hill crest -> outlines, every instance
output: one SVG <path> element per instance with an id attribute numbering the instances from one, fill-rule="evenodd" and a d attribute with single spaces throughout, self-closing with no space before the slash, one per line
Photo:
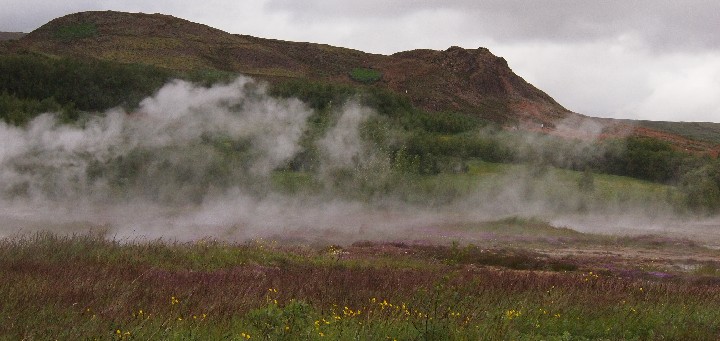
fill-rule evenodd
<path id="1" fill-rule="evenodd" d="M 513 72 L 505 59 L 494 55 L 487 48 L 467 49 L 455 46 L 442 51 L 425 49 L 400 52 L 390 55 L 373 54 L 351 49 L 315 43 L 282 41 L 228 33 L 221 30 L 168 15 L 99 11 L 70 14 L 53 20 L 6 46 L 8 51 L 27 51 L 51 55 L 101 59 L 115 62 L 147 64 L 174 70 L 217 70 L 241 73 L 272 82 L 290 79 L 306 79 L 316 81 L 381 87 L 408 98 L 414 105 L 433 112 L 452 111 L 475 116 L 515 129 L 528 130 L 576 138 L 585 136 L 582 130 L 555 129 L 558 124 L 590 120 L 603 127 L 601 136 L 633 135 L 658 137 L 671 142 L 682 149 L 702 151 L 715 150 L 717 146 L 655 129 L 658 125 L 637 127 L 641 122 L 590 118 L 567 110 L 548 95 Z M 351 75 L 354 70 L 368 70 L 380 76 L 367 83 L 360 82 Z"/>
<path id="2" fill-rule="evenodd" d="M 16 40 L 22 38 L 25 34 L 26 33 L 18 32 L 0 32 L 0 41 L 12 40 Z"/>
<path id="3" fill-rule="evenodd" d="M 354 83 L 350 75 L 352 69 L 361 68 L 376 70 L 383 76 L 373 85 L 386 87 L 399 94 L 407 95 L 414 104 L 431 111 L 457 111 L 479 116 L 496 122 L 521 121 L 531 120 L 548 124 L 570 113 L 546 94 L 525 81 L 511 70 L 504 59 L 494 55 L 486 48 L 469 50 L 454 46 L 444 51 L 424 50 L 407 51 L 387 56 L 320 44 L 292 42 L 232 34 L 204 25 L 162 14 L 147 14 L 104 11 L 77 13 L 54 19 L 21 39 L 19 47 L 41 53 L 79 57 L 91 57 L 125 63 L 144 63 L 171 69 L 189 70 L 198 69 L 215 69 L 242 73 L 261 78 L 303 78 L 340 83 Z"/>

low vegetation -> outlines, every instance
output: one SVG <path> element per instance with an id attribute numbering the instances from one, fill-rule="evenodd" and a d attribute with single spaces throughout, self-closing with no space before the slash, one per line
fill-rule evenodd
<path id="1" fill-rule="evenodd" d="M 24 124 L 42 112 L 44 108 L 31 105 L 36 102 L 47 102 L 59 107 L 91 112 L 103 111 L 118 106 L 133 108 L 143 99 L 158 89 L 172 77 L 170 72 L 149 66 L 114 64 L 109 62 L 94 60 L 56 59 L 34 54 L 26 55 L 0 55 L 0 91 L 3 95 L 3 106 L 26 107 L 26 112 L 15 110 L 11 119 L 6 111 L 0 112 L 4 120 L 19 124 Z M 23 102 L 28 104 L 14 104 Z"/>
<path id="2" fill-rule="evenodd" d="M 54 37 L 58 39 L 65 40 L 79 39 L 93 37 L 98 34 L 96 24 L 89 22 L 85 22 L 81 23 L 77 23 L 69 25 L 60 26 L 55 33 Z"/>
<path id="3" fill-rule="evenodd" d="M 12 339 L 56 338 L 61 339 L 140 339 L 319 340 L 330 339 L 461 340 L 533 340 L 662 339 L 666 340 L 715 339 L 720 333 L 718 305 L 720 301 L 717 272 L 657 274 L 651 271 L 587 267 L 580 258 L 558 258 L 516 249 L 484 249 L 473 245 L 429 246 L 398 243 L 360 242 L 350 246 L 320 245 L 313 246 L 289 245 L 263 239 L 235 245 L 205 239 L 193 243 L 109 241 L 97 236 L 58 237 L 47 233 L 31 236 L 10 238 L 0 241 L 0 292 L 2 296 L 0 336 Z"/>
<path id="4" fill-rule="evenodd" d="M 354 68 L 350 73 L 350 77 L 354 80 L 361 83 L 367 84 L 371 84 L 378 81 L 382 78 L 382 73 L 379 71 L 367 68 Z"/>

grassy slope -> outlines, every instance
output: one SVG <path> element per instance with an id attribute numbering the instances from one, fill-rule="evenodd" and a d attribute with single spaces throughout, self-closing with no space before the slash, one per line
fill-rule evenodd
<path id="1" fill-rule="evenodd" d="M 642 121 L 635 121 L 635 123 L 641 126 L 662 131 L 664 131 L 682 136 L 695 140 L 711 142 L 716 144 L 720 143 L 720 123 L 700 122 L 675 122 L 653 121 Z"/>
<path id="2" fill-rule="evenodd" d="M 0 54 L 4 50 L 17 52 L 30 51 L 57 56 L 72 56 L 84 58 L 97 58 L 118 63 L 140 63 L 183 72 L 238 72 L 273 82 L 280 82 L 290 79 L 304 79 L 340 84 L 364 84 L 352 78 L 353 70 L 364 69 L 379 73 L 380 78 L 369 86 L 383 88 L 410 99 L 414 105 L 432 112 L 453 111 L 532 130 L 538 128 L 540 121 L 550 128 L 560 120 L 581 116 L 571 114 L 546 94 L 526 82 L 509 68 L 504 59 L 495 56 L 486 49 L 469 50 L 453 47 L 445 51 L 419 50 L 403 52 L 388 56 L 370 54 L 355 50 L 319 44 L 290 42 L 230 34 L 207 26 L 160 14 L 133 14 L 107 11 L 79 13 L 56 19 L 12 44 L 0 44 Z M 619 130 L 621 135 L 631 131 L 635 134 L 654 137 L 669 141 L 683 149 L 696 150 L 700 153 L 717 154 L 717 128 L 706 124 L 631 122 L 631 124 L 613 124 L 606 132 Z M 568 132 L 548 129 L 547 133 L 563 136 Z M 578 136 L 585 136 L 584 131 L 577 131 Z M 692 143 L 699 140 L 711 143 Z"/>
<path id="3" fill-rule="evenodd" d="M 16 40 L 24 36 L 25 34 L 26 33 L 16 32 L 0 32 L 0 41 L 11 40 Z"/>

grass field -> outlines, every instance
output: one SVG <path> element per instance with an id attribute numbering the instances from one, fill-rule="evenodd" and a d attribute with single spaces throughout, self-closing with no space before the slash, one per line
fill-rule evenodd
<path id="1" fill-rule="evenodd" d="M 386 340 L 708 340 L 720 338 L 720 265 L 718 252 L 681 240 L 654 238 L 616 238 L 583 234 L 537 221 L 515 218 L 474 226 L 487 232 L 568 237 L 563 250 L 602 248 L 604 253 L 561 254 L 550 242 L 535 248 L 490 247 L 454 243 L 449 245 L 359 241 L 349 245 L 290 244 L 269 240 L 255 240 L 235 245 L 209 239 L 188 243 L 108 240 L 98 235 L 58 236 L 46 233 L 4 239 L 0 245 L 0 295 L 2 299 L 0 336 L 5 339 L 153 339 Z M 675 253 L 678 244 L 698 257 L 697 261 L 684 259 Z M 664 257 L 634 257 L 628 250 L 656 253 Z"/>
<path id="2" fill-rule="evenodd" d="M 497 198 L 509 194 L 519 196 L 521 201 L 534 203 L 541 202 L 548 207 L 548 211 L 581 212 L 612 209 L 621 210 L 634 206 L 641 206 L 653 210 L 671 210 L 680 206 L 683 196 L 676 187 L 626 177 L 603 174 L 593 174 L 593 186 L 592 190 L 582 191 L 579 187 L 579 182 L 584 172 L 561 169 L 547 166 L 539 170 L 535 167 L 524 164 L 508 164 L 484 162 L 479 160 L 469 160 L 467 164 L 467 172 L 455 174 L 451 173 L 443 173 L 436 175 L 403 174 L 399 176 L 387 176 L 392 182 L 382 195 L 394 197 L 405 203 L 437 206 L 476 199 Z M 291 194 L 303 191 L 316 193 L 322 190 L 322 181 L 316 179 L 309 173 L 284 171 L 273 173 L 272 180 L 275 190 Z M 358 198 L 356 187 L 350 186 L 343 188 L 351 191 L 349 197 Z M 379 177 L 377 173 L 368 176 Z"/>
<path id="3" fill-rule="evenodd" d="M 340 245 L 323 240 L 321 230 L 316 237 L 296 238 L 298 231 L 270 238 L 233 242 L 208 238 L 185 242 L 168 240 L 116 239 L 110 230 L 63 236 L 49 232 L 20 234 L 0 239 L 0 339 L 17 340 L 76 339 L 156 340 L 694 340 L 720 339 L 720 251 L 707 247 L 705 241 L 659 234 L 592 234 L 549 223 L 541 217 L 512 216 L 491 220 L 455 221 L 418 228 L 406 225 L 387 237 L 362 239 L 362 234 L 344 236 Z M 656 202 L 661 205 L 676 195 L 672 187 L 619 177 L 594 174 L 592 191 L 578 192 L 577 185 L 584 173 L 550 168 L 538 171 L 527 166 L 471 161 L 466 173 L 408 177 L 398 184 L 396 196 L 421 207 L 464 207 L 456 202 L 512 186 L 512 179 L 525 178 L 522 188 L 527 200 L 542 197 L 557 201 L 580 195 L 593 210 L 601 203 L 626 204 Z M 324 193 L 323 184 L 308 173 L 276 172 L 271 183 L 279 193 Z M 429 194 L 437 195 L 445 201 L 426 201 Z"/>

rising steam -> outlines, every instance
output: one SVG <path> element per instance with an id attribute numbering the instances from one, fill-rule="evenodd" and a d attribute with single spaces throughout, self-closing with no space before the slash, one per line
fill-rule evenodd
<path id="1" fill-rule="evenodd" d="M 173 81 L 145 100 L 132 112 L 113 109 L 100 116 L 92 116 L 79 126 L 61 125 L 53 114 L 43 114 L 22 128 L 0 123 L 0 137 L 4 146 L 0 151 L 0 198 L 2 205 L 3 234 L 47 228 L 74 231 L 90 227 L 103 227 L 114 236 L 177 239 L 183 240 L 209 236 L 236 239 L 276 234 L 291 230 L 340 228 L 347 231 L 354 231 L 370 222 L 378 228 L 392 222 L 386 215 L 378 214 L 368 220 L 365 204 L 345 201 L 317 194 L 291 196 L 272 192 L 270 178 L 273 170 L 284 165 L 302 149 L 299 142 L 311 111 L 305 104 L 295 99 L 279 99 L 268 96 L 264 86 L 246 77 L 240 77 L 233 82 L 206 88 L 182 81 Z M 355 168 L 371 155 L 360 138 L 359 128 L 372 113 L 358 104 L 348 103 L 336 113 L 336 122 L 316 143 L 322 154 L 321 172 Z"/>
<path id="2" fill-rule="evenodd" d="M 273 171 L 288 165 L 303 149 L 302 139 L 312 110 L 299 100 L 274 98 L 268 95 L 264 86 L 249 78 L 241 77 L 230 83 L 204 87 L 177 80 L 166 85 L 131 112 L 113 109 L 75 125 L 61 125 L 53 114 L 42 114 L 23 128 L 0 123 L 0 235 L 48 229 L 62 233 L 100 229 L 116 238 L 161 238 L 173 240 L 190 240 L 206 237 L 239 240 L 262 236 L 283 236 L 289 238 L 318 236 L 329 240 L 344 241 L 361 238 L 407 238 L 407 231 L 446 224 L 493 219 L 514 215 L 538 216 L 567 225 L 579 220 L 563 212 L 585 210 L 606 218 L 611 214 L 622 218 L 603 224 L 637 225 L 637 215 L 627 215 L 628 209 L 642 205 L 631 200 L 615 206 L 601 206 L 573 188 L 557 186 L 556 175 L 521 172 L 496 177 L 436 205 L 410 204 L 405 192 L 388 190 L 388 185 L 403 182 L 395 178 L 388 159 L 382 156 L 362 134 L 362 127 L 376 115 L 372 110 L 352 101 L 337 108 L 332 125 L 312 143 L 318 149 L 319 166 L 312 176 L 322 189 L 291 194 L 273 189 Z M 345 190 L 371 188 L 370 200 L 355 199 L 332 189 L 338 177 L 356 174 Z M 648 229 L 657 229 L 662 205 L 650 209 L 643 220 Z M 599 131 L 597 126 L 588 126 L 587 130 Z M 589 231 L 603 229 L 594 225 Z"/>

